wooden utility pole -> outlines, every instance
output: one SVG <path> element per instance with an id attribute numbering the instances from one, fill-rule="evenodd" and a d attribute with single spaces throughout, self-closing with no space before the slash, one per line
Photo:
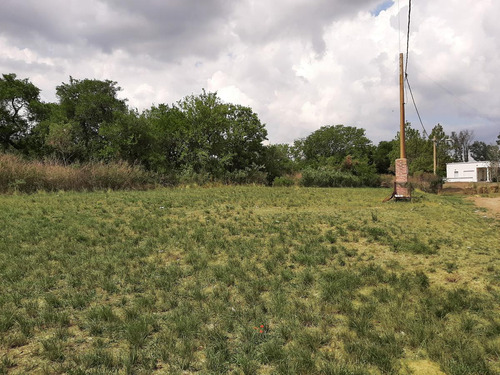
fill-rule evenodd
<path id="1" fill-rule="evenodd" d="M 435 136 L 434 135 L 433 142 L 433 170 L 435 176 L 437 173 L 437 140 Z"/>
<path id="2" fill-rule="evenodd" d="M 404 75 L 403 54 L 400 52 L 399 61 L 400 75 L 399 79 L 400 87 L 400 158 L 395 160 L 395 179 L 393 197 L 397 200 L 411 200 L 411 192 L 408 183 L 408 163 L 406 158 L 405 135 L 405 114 L 404 91 Z"/>
<path id="3" fill-rule="evenodd" d="M 400 53 L 399 60 L 399 76 L 400 98 L 400 158 L 402 159 L 406 158 L 405 137 L 405 117 L 404 94 L 404 67 L 403 63 L 404 61 L 403 57 L 403 53 Z"/>

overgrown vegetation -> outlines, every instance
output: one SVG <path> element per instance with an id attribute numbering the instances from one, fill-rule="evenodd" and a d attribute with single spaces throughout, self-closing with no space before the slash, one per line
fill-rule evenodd
<path id="1" fill-rule="evenodd" d="M 328 374 L 404 374 L 424 364 L 438 374 L 494 374 L 500 372 L 499 355 L 500 320 L 498 316 L 500 270 L 497 266 L 499 222 L 476 215 L 472 206 L 458 198 L 422 194 L 412 203 L 380 203 L 391 189 L 342 189 L 228 187 L 160 189 L 149 191 L 70 193 L 63 192 L 0 196 L 0 238 L 0 373 L 22 373 L 81 374 L 87 373 Z"/>
<path id="2" fill-rule="evenodd" d="M 144 171 L 141 167 L 128 165 L 124 162 L 111 162 L 107 163 L 99 162 L 80 165 L 65 166 L 55 162 L 24 161 L 14 155 L 0 154 L 0 193 L 13 192 L 33 193 L 40 190 L 49 191 L 67 190 L 84 191 L 115 189 L 143 189 L 154 186 L 155 179 L 153 175 Z"/>
<path id="3" fill-rule="evenodd" d="M 223 102 L 216 93 L 203 91 L 198 95 L 188 95 L 175 103 L 154 105 L 140 112 L 118 96 L 121 89 L 116 81 L 69 78 L 69 82 L 56 87 L 57 103 L 43 103 L 40 98 L 40 90 L 27 79 L 19 79 L 12 73 L 0 77 L 0 148 L 2 152 L 14 153 L 28 160 L 52 160 L 64 165 L 95 163 L 126 163 L 137 166 L 160 177 L 163 181 L 204 184 L 208 182 L 227 183 L 254 183 L 272 185 L 278 177 L 277 186 L 292 176 L 303 172 L 306 186 L 376 186 L 379 182 L 379 175 L 394 173 L 394 160 L 399 157 L 399 133 L 391 141 L 381 141 L 376 147 L 367 137 L 364 129 L 341 124 L 322 126 L 304 138 L 296 139 L 293 145 L 283 144 L 265 145 L 267 129 L 253 109 L 241 105 Z M 406 129 L 406 149 L 410 174 L 433 173 L 433 142 L 436 141 L 437 175 L 445 175 L 445 163 L 453 161 L 467 161 L 469 153 L 477 160 L 489 160 L 496 166 L 500 160 L 499 143 L 488 145 L 483 142 L 472 142 L 473 134 L 469 130 L 447 135 L 441 125 L 437 124 L 428 135 L 412 128 L 408 122 Z M 495 167 L 492 178 L 498 180 Z"/>

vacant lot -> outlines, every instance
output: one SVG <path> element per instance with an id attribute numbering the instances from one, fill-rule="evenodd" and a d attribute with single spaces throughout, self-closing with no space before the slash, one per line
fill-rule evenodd
<path id="1" fill-rule="evenodd" d="M 381 202 L 391 191 L 380 189 L 317 189 L 242 187 L 166 189 L 145 192 L 71 193 L 0 196 L 0 373 L 137 374 L 159 373 L 178 374 L 411 374 L 494 374 L 499 372 L 500 326 L 499 221 L 478 213 L 473 203 L 462 198 L 420 194 L 412 203 Z"/>

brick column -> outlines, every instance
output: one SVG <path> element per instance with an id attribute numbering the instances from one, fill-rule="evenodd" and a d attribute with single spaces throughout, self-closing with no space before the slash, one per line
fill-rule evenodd
<path id="1" fill-rule="evenodd" d="M 397 197 L 402 197 L 409 198 L 411 194 L 410 193 L 410 189 L 408 186 L 408 166 L 406 158 L 399 158 L 401 159 L 396 159 L 395 164 L 396 179 L 395 182 L 395 193 Z"/>

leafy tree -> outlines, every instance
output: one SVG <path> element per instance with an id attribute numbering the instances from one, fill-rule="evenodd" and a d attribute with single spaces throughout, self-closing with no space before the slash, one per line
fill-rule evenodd
<path id="1" fill-rule="evenodd" d="M 476 141 L 471 144 L 470 149 L 470 154 L 472 158 L 476 161 L 485 161 L 489 160 L 489 156 L 488 153 L 489 149 L 488 145 L 484 142 L 480 141 Z"/>
<path id="2" fill-rule="evenodd" d="M 433 172 L 433 146 L 431 141 L 425 138 L 418 130 L 411 127 L 411 123 L 406 123 L 405 128 L 405 135 L 406 157 L 408 161 L 408 165 L 409 173 L 412 174 L 419 171 L 429 172 Z M 400 156 L 400 152 L 399 131 L 394 140 L 394 144 L 395 146 L 390 154 L 391 163 L 394 163 Z M 392 164 L 391 169 L 394 169 L 394 164 Z"/>
<path id="3" fill-rule="evenodd" d="M 178 171 L 189 162 L 189 151 L 188 147 L 191 131 L 185 115 L 177 106 L 171 106 L 164 104 L 152 107 L 143 113 L 147 126 L 149 136 L 151 141 L 147 158 L 143 160 L 148 168 L 161 173 L 170 173 L 173 171 Z"/>
<path id="4" fill-rule="evenodd" d="M 186 127 L 189 132 L 187 139 L 187 146 L 185 151 L 182 155 L 183 163 L 193 170 L 194 173 L 206 173 L 221 178 L 230 158 L 223 150 L 224 136 L 227 132 L 229 127 L 226 117 L 226 108 L 215 93 L 207 93 L 203 90 L 202 94 L 198 96 L 193 95 L 186 97 L 178 103 L 180 109 L 186 117 Z"/>
<path id="5" fill-rule="evenodd" d="M 51 148 L 55 157 L 64 164 L 68 164 L 74 162 L 76 157 L 85 153 L 83 144 L 74 142 L 75 138 L 78 138 L 79 129 L 74 122 L 53 122 L 49 124 L 48 133 L 46 137 L 46 145 Z"/>
<path id="6" fill-rule="evenodd" d="M 253 112 L 251 108 L 240 105 L 230 104 L 226 104 L 226 116 L 229 126 L 223 135 L 224 143 L 223 141 L 224 152 L 227 152 L 231 157 L 229 165 L 229 171 L 262 169 L 266 151 L 263 143 L 267 138 L 267 131 L 264 124 L 261 123 L 256 113 Z"/>
<path id="7" fill-rule="evenodd" d="M 0 80 L 0 141 L 2 149 L 5 150 L 12 147 L 19 150 L 23 148 L 23 140 L 29 133 L 31 129 L 42 116 L 44 107 L 39 98 L 40 90 L 27 79 L 17 79 L 15 74 L 3 74 Z"/>
<path id="8" fill-rule="evenodd" d="M 103 124 L 114 122 L 118 113 L 125 113 L 127 108 L 124 100 L 118 99 L 117 94 L 121 90 L 117 83 L 109 80 L 103 81 L 91 79 L 78 80 L 71 77 L 69 82 L 56 87 L 56 95 L 58 96 L 60 105 L 67 119 L 66 123 L 74 123 L 79 129 L 75 133 L 74 141 L 83 152 L 79 157 L 87 160 L 93 157 L 97 157 L 99 151 L 102 146 L 99 131 Z"/>
<path id="9" fill-rule="evenodd" d="M 144 115 L 139 114 L 137 110 L 131 109 L 125 112 L 116 112 L 114 121 L 103 123 L 99 129 L 99 135 L 102 139 L 102 148 L 99 154 L 106 159 L 124 160 L 132 164 L 137 163 L 141 163 L 149 167 L 148 160 L 155 142 L 151 133 L 150 124 Z"/>
<path id="10" fill-rule="evenodd" d="M 312 165 L 337 164 L 341 163 L 348 155 L 355 159 L 368 158 L 372 151 L 371 141 L 366 137 L 364 129 L 349 126 L 339 125 L 333 126 L 324 126 L 319 129 L 298 143 L 302 148 L 302 154 L 307 164 Z"/>
<path id="11" fill-rule="evenodd" d="M 373 160 L 373 147 L 370 140 L 365 136 L 365 130 L 350 126 L 336 125 L 322 127 L 305 138 L 297 140 L 292 149 L 296 159 L 302 170 L 302 183 L 308 186 L 374 186 L 378 184 L 378 178 Z"/>
<path id="12" fill-rule="evenodd" d="M 267 180 L 268 184 L 272 184 L 276 177 L 281 177 L 294 172 L 297 170 L 297 165 L 293 159 L 293 154 L 291 145 L 285 144 L 273 144 L 265 147 L 265 161 L 264 159 L 265 170 L 267 173 Z"/>
<path id="13" fill-rule="evenodd" d="M 373 153 L 373 161 L 379 174 L 385 174 L 389 173 L 391 164 L 390 154 L 395 146 L 396 141 L 381 141 L 376 148 Z"/>
<path id="14" fill-rule="evenodd" d="M 246 171 L 250 174 L 263 168 L 264 147 L 262 143 L 267 137 L 267 131 L 256 115 L 249 107 L 224 103 L 218 98 L 216 93 L 208 93 L 204 91 L 198 96 L 188 96 L 178 103 L 178 107 L 185 117 L 187 133 L 187 143 L 181 155 L 181 162 L 196 173 L 207 173 L 216 178 L 222 178 L 228 173 L 239 171 Z"/>
<path id="15" fill-rule="evenodd" d="M 437 173 L 441 175 L 445 175 L 446 171 L 446 163 L 452 162 L 452 158 L 450 157 L 451 147 L 450 143 L 451 141 L 444 131 L 442 125 L 438 124 L 432 129 L 429 138 L 432 142 L 436 141 L 436 147 L 437 169 Z"/>

